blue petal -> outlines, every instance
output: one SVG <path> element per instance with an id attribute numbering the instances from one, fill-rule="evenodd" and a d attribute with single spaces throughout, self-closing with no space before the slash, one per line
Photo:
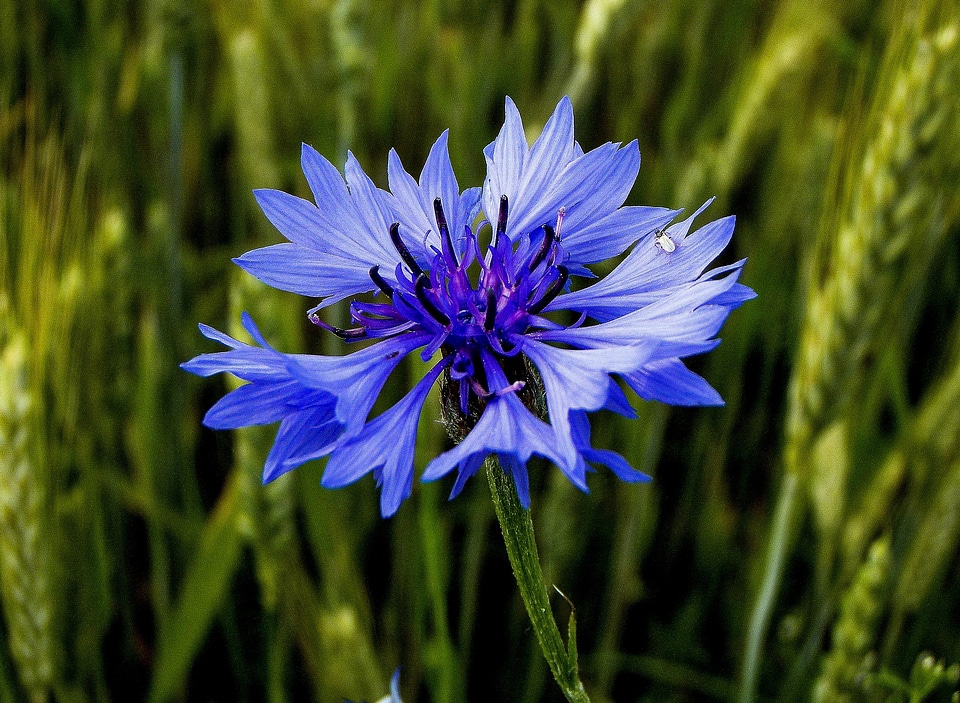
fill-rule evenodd
<path id="1" fill-rule="evenodd" d="M 348 151 L 348 156 L 345 168 L 345 176 L 357 213 L 357 217 L 364 225 L 367 236 L 363 250 L 370 256 L 373 263 L 385 264 L 389 262 L 400 262 L 399 256 L 390 242 L 389 233 L 390 225 L 398 219 L 386 194 L 378 189 L 363 170 L 352 153 Z"/>
<path id="2" fill-rule="evenodd" d="M 255 347 L 238 341 L 205 325 L 201 325 L 201 331 L 209 338 L 231 347 L 231 351 L 202 354 L 180 365 L 182 369 L 199 376 L 206 377 L 219 373 L 228 372 L 244 380 L 254 382 L 281 382 L 289 379 L 291 375 L 289 365 L 293 357 L 285 355 L 270 348 Z"/>
<path id="3" fill-rule="evenodd" d="M 327 208 L 345 207 L 351 202 L 348 189 L 342 175 L 336 167 L 309 145 L 303 143 L 301 153 L 301 166 L 316 203 Z"/>
<path id="4" fill-rule="evenodd" d="M 399 688 L 400 666 L 395 671 L 391 679 L 390 692 L 391 690 L 390 703 L 402 703 L 400 696 Z"/>
<path id="5" fill-rule="evenodd" d="M 565 96 L 560 101 L 532 147 L 526 160 L 520 190 L 532 193 L 544 191 L 569 163 L 575 158 L 574 149 L 574 121 L 572 105 L 569 98 Z"/>
<path id="6" fill-rule="evenodd" d="M 553 188 L 554 192 L 568 192 L 581 187 L 584 192 L 576 196 L 577 206 L 567 209 L 564 227 L 566 232 L 573 232 L 601 219 L 619 208 L 627 198 L 639 173 L 641 159 L 637 141 L 633 140 L 621 148 L 614 144 L 601 146 L 588 153 L 595 156 L 592 161 L 587 158 L 588 154 L 574 160 L 565 170 L 564 174 Z M 576 186 L 571 176 L 578 171 L 584 171 Z M 606 158 L 599 157 L 606 154 Z"/>
<path id="7" fill-rule="evenodd" d="M 626 482 L 647 482 L 651 480 L 650 476 L 633 468 L 621 455 L 610 450 L 599 450 L 591 448 L 590 439 L 590 426 L 585 411 L 576 411 L 569 414 L 576 444 L 581 453 L 582 460 L 605 465 L 619 478 Z"/>
<path id="8" fill-rule="evenodd" d="M 737 283 L 727 292 L 716 297 L 711 303 L 725 306 L 732 310 L 735 309 L 747 301 L 757 297 L 756 291 L 742 284 Z"/>
<path id="9" fill-rule="evenodd" d="M 430 246 L 440 249 L 440 240 L 434 220 L 432 204 L 415 180 L 404 168 L 400 159 L 395 150 L 391 149 L 388 155 L 388 182 L 393 195 L 402 237 L 407 245 L 421 264 L 426 266 L 432 257 Z"/>
<path id="10" fill-rule="evenodd" d="M 635 143 L 621 150 L 617 144 L 607 143 L 566 164 L 552 181 L 536 181 L 517 194 L 518 206 L 510 210 L 515 214 L 508 227 L 508 234 L 515 239 L 540 227 L 544 222 L 551 223 L 556 221 L 559 209 L 563 207 L 566 212 L 561 235 L 576 234 L 578 228 L 612 212 L 621 205 L 636 178 L 640 159 Z M 611 199 L 611 194 L 615 199 L 620 191 L 625 194 L 618 200 Z"/>
<path id="11" fill-rule="evenodd" d="M 590 449 L 583 450 L 582 454 L 585 460 L 594 463 L 602 464 L 611 470 L 620 480 L 631 483 L 644 482 L 648 482 L 652 480 L 650 476 L 633 468 L 621 455 L 611 450 L 605 450 Z"/>
<path id="12" fill-rule="evenodd" d="M 452 233 L 456 236 L 465 224 L 471 223 L 456 222 L 452 218 L 458 216 L 460 195 L 458 183 L 450 161 L 448 149 L 448 131 L 444 131 L 434 144 L 426 160 L 419 179 L 420 186 L 427 198 L 432 211 L 434 198 L 440 198 L 445 209 L 445 213 Z M 435 224 L 434 229 L 440 234 Z M 436 222 L 432 216 L 430 220 Z"/>
<path id="13" fill-rule="evenodd" d="M 533 454 L 538 454 L 561 466 L 566 465 L 566 458 L 557 451 L 556 435 L 551 427 L 534 416 L 512 391 L 492 397 L 488 402 L 476 425 L 459 445 L 435 458 L 427 467 L 423 475 L 423 481 L 432 481 L 440 478 L 459 466 L 462 473 L 466 469 L 475 473 L 482 459 L 492 453 L 497 453 L 503 465 L 504 460 L 525 464 Z M 502 387 L 506 384 L 496 360 L 490 360 L 484 355 L 484 366 L 492 385 Z M 523 500 L 523 486 L 518 486 L 518 494 Z"/>
<path id="14" fill-rule="evenodd" d="M 282 235 L 292 242 L 311 249 L 328 252 L 336 250 L 335 242 L 324 236 L 330 224 L 315 205 L 308 201 L 281 191 L 268 189 L 254 190 L 255 198 L 267 218 Z"/>
<path id="15" fill-rule="evenodd" d="M 491 222 L 495 222 L 501 195 L 511 195 L 516 193 L 521 175 L 524 171 L 528 148 L 519 111 L 510 97 L 505 98 L 505 122 L 495 141 L 484 150 L 488 168 L 483 190 L 484 210 Z"/>
<path id="16" fill-rule="evenodd" d="M 550 422 L 555 432 L 559 452 L 567 459 L 560 467 L 577 487 L 586 490 L 586 476 L 575 471 L 577 453 L 569 422 L 569 413 L 573 410 L 598 410 L 608 402 L 611 373 L 625 374 L 639 369 L 650 357 L 654 345 L 634 346 L 595 350 L 569 350 L 552 347 L 526 338 L 522 350 L 536 365 L 543 380 Z"/>
<path id="17" fill-rule="evenodd" d="M 682 243 L 686 237 L 688 232 L 691 227 L 694 220 L 715 200 L 715 196 L 705 201 L 693 214 L 681 222 L 670 226 L 666 231 L 674 241 L 678 243 Z"/>
<path id="18" fill-rule="evenodd" d="M 303 409 L 287 416 L 282 422 L 276 438 L 266 460 L 263 473 L 263 482 L 267 483 L 305 462 L 301 457 L 327 453 L 341 436 L 342 424 L 333 419 L 332 407 L 318 406 Z"/>
<path id="19" fill-rule="evenodd" d="M 308 357 L 287 355 L 270 348 L 248 314 L 243 313 L 243 326 L 262 347 L 247 345 L 208 327 L 202 327 L 206 335 L 231 347 L 230 351 L 202 355 L 182 365 L 186 370 L 206 376 L 214 373 L 229 372 L 250 382 L 227 394 L 210 409 L 204 419 L 205 425 L 217 429 L 230 429 L 281 421 L 281 426 L 264 468 L 264 481 L 269 481 L 306 460 L 294 461 L 293 457 L 310 449 L 330 445 L 340 436 L 344 426 L 336 417 L 337 394 L 304 382 L 311 373 L 299 361 Z"/>
<path id="20" fill-rule="evenodd" d="M 508 454 L 499 454 L 500 468 L 505 472 L 512 476 L 519 501 L 524 508 L 529 510 L 530 504 L 530 500 L 529 477 L 525 462 L 519 461 L 514 455 Z"/>
<path id="21" fill-rule="evenodd" d="M 483 463 L 486 457 L 483 453 L 477 453 L 461 462 L 455 482 L 450 494 L 449 499 L 451 500 L 459 495 L 462 491 L 466 484 L 467 480 L 475 474 Z"/>
<path id="22" fill-rule="evenodd" d="M 372 470 L 381 488 L 381 512 L 384 518 L 394 514 L 403 500 L 411 494 L 413 475 L 413 464 L 418 421 L 424 402 L 435 380 L 449 362 L 445 360 L 439 363 L 397 404 L 364 426 L 356 436 L 336 449 L 331 456 L 322 479 L 322 485 L 328 488 L 338 488 L 354 482 Z"/>
<path id="23" fill-rule="evenodd" d="M 485 151 L 488 173 L 484 187 L 483 200 L 486 217 L 491 222 L 496 220 L 501 194 L 508 197 L 510 208 L 507 233 L 514 241 L 545 223 L 554 224 L 562 207 L 565 211 L 562 232 L 566 257 L 570 265 L 596 262 L 618 254 L 644 234 L 668 223 L 676 213 L 660 208 L 640 208 L 618 211 L 634 184 L 640 165 L 640 155 L 635 140 L 624 147 L 609 142 L 585 154 L 573 138 L 573 115 L 569 100 L 563 98 L 532 148 L 527 150 L 519 115 L 514 104 L 508 98 L 505 124 L 497 138 Z"/>
<path id="24" fill-rule="evenodd" d="M 563 250 L 572 260 L 586 264 L 599 262 L 617 256 L 638 240 L 662 227 L 673 219 L 679 211 L 659 207 L 637 206 L 626 206 L 579 228 L 565 227 L 563 234 Z"/>
<path id="25" fill-rule="evenodd" d="M 691 371 L 678 359 L 665 359 L 649 363 L 641 369 L 624 377 L 627 383 L 641 398 L 658 401 L 672 405 L 687 406 L 723 406 L 724 402 L 721 396 L 702 377 Z"/>
<path id="26" fill-rule="evenodd" d="M 656 246 L 652 235 L 641 240 L 629 255 L 606 277 L 592 285 L 557 298 L 547 309 L 551 310 L 568 309 L 584 312 L 596 319 L 604 321 L 615 318 L 666 297 L 695 280 L 729 243 L 734 229 L 734 217 L 727 217 L 709 224 L 688 237 L 672 252 L 668 253 Z M 735 268 L 743 265 L 739 261 Z"/>
<path id="27" fill-rule="evenodd" d="M 605 409 L 619 414 L 630 419 L 636 419 L 637 415 L 626 396 L 617 383 L 611 378 L 609 381 L 609 387 L 607 400 L 603 407 Z"/>
<path id="28" fill-rule="evenodd" d="M 327 413 L 332 417 L 334 407 L 333 396 L 317 391 L 304 389 L 302 385 L 294 381 L 286 381 L 279 383 L 251 383 L 241 386 L 224 396 L 206 413 L 203 422 L 207 427 L 214 429 L 234 429 L 248 426 L 270 424 L 280 421 L 290 414 L 291 409 L 309 404 L 321 404 L 327 409 Z"/>
<path id="29" fill-rule="evenodd" d="M 341 357 L 305 355 L 296 355 L 298 378 L 305 386 L 325 391 L 336 396 L 336 418 L 345 425 L 344 438 L 353 437 L 361 428 L 388 377 L 405 356 L 431 339 L 433 335 L 409 333 L 385 340 L 366 348 Z M 305 456 L 305 460 L 317 456 Z"/>
<path id="30" fill-rule="evenodd" d="M 310 297 L 326 298 L 325 304 L 330 304 L 338 300 L 361 293 L 371 291 L 376 288 L 369 276 L 370 262 L 356 259 L 350 260 L 330 254 L 323 254 L 294 243 L 282 243 L 250 251 L 233 260 L 242 269 L 272 287 Z"/>
<path id="31" fill-rule="evenodd" d="M 434 211 L 434 200 L 440 197 L 452 238 L 459 254 L 463 253 L 463 228 L 472 224 L 478 212 L 480 189 L 469 189 L 461 195 L 449 157 L 447 145 L 448 133 L 444 132 L 434 144 L 423 168 L 418 184 L 404 168 L 395 150 L 391 150 L 388 157 L 388 178 L 405 242 L 424 264 L 432 260 L 432 249 L 441 250 L 441 238 Z"/>
<path id="32" fill-rule="evenodd" d="M 488 221 L 496 222 L 501 195 L 506 195 L 509 201 L 508 236 L 515 240 L 544 223 L 543 217 L 549 214 L 548 224 L 556 218 L 556 209 L 561 203 L 551 206 L 543 202 L 544 196 L 549 193 L 564 170 L 576 156 L 573 135 L 573 114 L 569 99 L 565 97 L 560 102 L 533 146 L 528 151 L 519 115 L 513 102 L 507 99 L 507 117 L 504 127 L 494 144 L 485 149 L 488 176 L 484 186 L 484 208 Z"/>

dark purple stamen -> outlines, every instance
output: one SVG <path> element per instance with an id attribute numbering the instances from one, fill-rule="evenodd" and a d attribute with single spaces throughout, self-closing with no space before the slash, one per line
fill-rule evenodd
<path id="1" fill-rule="evenodd" d="M 415 283 L 415 293 L 417 298 L 427 313 L 443 326 L 449 325 L 450 321 L 449 317 L 440 310 L 430 298 L 425 291 L 429 286 L 429 282 L 426 275 L 421 273 L 418 277 Z"/>
<path id="2" fill-rule="evenodd" d="M 316 312 L 308 313 L 308 318 L 311 323 L 329 331 L 345 341 L 358 341 L 367 338 L 367 330 L 364 328 L 359 328 L 343 329 L 329 324 L 323 321 Z"/>
<path id="3" fill-rule="evenodd" d="M 569 271 L 567 267 L 560 265 L 557 266 L 558 278 L 538 301 L 527 309 L 530 314 L 537 314 L 556 298 L 563 289 L 569 277 Z"/>
<path id="4" fill-rule="evenodd" d="M 441 200 L 438 196 L 434 201 L 434 210 L 437 223 L 440 232 L 448 247 L 450 252 L 450 256 L 453 257 L 455 263 L 460 264 L 456 259 L 456 255 L 452 240 L 443 209 Z"/>
<path id="5" fill-rule="evenodd" d="M 495 290 L 489 287 L 486 292 L 486 309 L 485 311 L 483 327 L 485 331 L 489 332 L 493 330 L 495 325 L 497 310 L 497 295 Z"/>
<path id="6" fill-rule="evenodd" d="M 414 277 L 422 276 L 424 273 L 402 240 L 399 233 L 399 223 L 395 222 L 390 227 L 390 236 L 393 244 L 403 260 L 406 263 Z"/>
<path id="7" fill-rule="evenodd" d="M 544 236 L 539 248 L 534 258 L 530 261 L 529 268 L 531 272 L 535 270 L 539 264 L 544 261 L 548 253 L 556 238 L 554 229 L 550 225 L 544 224 L 542 228 L 544 232 Z"/>
<path id="8" fill-rule="evenodd" d="M 498 240 L 500 235 L 505 235 L 508 215 L 508 199 L 506 195 L 502 195 L 500 200 L 497 225 L 496 230 L 496 236 L 494 240 L 494 244 Z"/>
<path id="9" fill-rule="evenodd" d="M 377 287 L 390 299 L 392 299 L 394 292 L 391 286 L 387 282 L 379 273 L 379 266 L 375 265 L 370 269 L 369 274 L 370 277 Z"/>

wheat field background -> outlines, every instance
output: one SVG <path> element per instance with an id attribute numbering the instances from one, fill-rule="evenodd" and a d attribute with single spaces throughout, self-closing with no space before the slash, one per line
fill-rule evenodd
<path id="1" fill-rule="evenodd" d="M 487 490 L 480 479 L 448 503 L 449 482 L 418 486 L 393 520 L 381 520 L 372 479 L 338 491 L 320 489 L 321 461 L 261 487 L 260 474 L 274 428 L 213 433 L 199 422 L 227 382 L 187 376 L 177 364 L 212 347 L 196 331 L 198 321 L 238 334 L 240 311 L 249 310 L 278 349 L 341 354 L 344 346 L 307 324 L 308 300 L 264 287 L 231 264 L 230 258 L 281 239 L 258 210 L 250 190 L 267 186 L 307 195 L 298 159 L 305 141 L 339 166 L 350 149 L 382 187 L 391 146 L 414 171 L 445 128 L 461 185 L 483 182 L 482 149 L 500 129 L 505 94 L 517 101 L 534 138 L 560 96 L 571 96 L 583 146 L 638 138 L 644 164 L 628 203 L 693 208 L 715 194 L 709 218 L 737 215 L 735 239 L 721 264 L 749 257 L 742 280 L 760 295 L 730 317 L 719 349 L 693 364 L 727 399 L 724 408 L 685 409 L 640 403 L 638 422 L 602 416 L 594 438 L 655 477 L 651 484 L 627 485 L 598 473 L 584 496 L 547 464 L 531 467 L 533 509 L 545 574 L 576 607 L 581 675 L 593 701 L 840 703 L 951 699 L 960 650 L 960 4 L 953 0 L 819 2 L 815 0 L 426 0 L 250 0 L 246 2 L 1 0 L 0 19 L 0 701 L 376 701 L 399 664 L 405 702 L 560 701 L 518 599 Z M 433 398 L 421 423 L 419 468 L 446 445 Z M 565 623 L 571 606 L 555 593 L 554 612 Z M 401 374 L 386 390 L 392 401 L 408 385 Z"/>

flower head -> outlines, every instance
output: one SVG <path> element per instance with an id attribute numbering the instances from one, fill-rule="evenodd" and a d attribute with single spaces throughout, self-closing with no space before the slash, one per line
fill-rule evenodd
<path id="1" fill-rule="evenodd" d="M 730 311 L 755 294 L 737 281 L 743 262 L 706 271 L 733 236 L 734 220 L 730 216 L 691 232 L 693 221 L 710 201 L 687 219 L 673 224 L 679 211 L 656 207 L 623 206 L 641 165 L 637 144 L 606 144 L 585 153 L 574 139 L 572 107 L 564 98 L 531 148 L 526 141 L 518 110 L 508 97 L 505 124 L 495 141 L 484 150 L 488 172 L 484 187 L 460 191 L 449 160 L 446 132 L 435 142 L 418 181 L 406 172 L 394 150 L 388 160 L 389 193 L 378 189 L 349 154 L 344 177 L 311 147 L 303 146 L 302 167 L 317 204 L 277 191 L 257 191 L 259 205 L 288 242 L 248 252 L 235 262 L 271 286 L 322 299 L 308 314 L 311 322 L 351 343 L 370 343 L 361 350 L 339 357 L 283 354 L 270 347 L 247 316 L 244 325 L 258 346 L 247 345 L 202 325 L 203 334 L 230 347 L 230 351 L 201 355 L 183 366 L 199 375 L 228 371 L 249 382 L 217 402 L 204 420 L 211 427 L 223 428 L 282 421 L 263 475 L 268 481 L 309 460 L 329 455 L 322 483 L 330 488 L 348 485 L 372 470 L 381 490 L 381 511 L 389 517 L 412 490 L 417 423 L 429 390 L 442 376 L 448 413 L 459 414 L 467 431 L 458 445 L 429 462 L 422 479 L 435 480 L 457 469 L 454 497 L 491 453 L 514 478 L 521 503 L 530 505 L 526 463 L 535 453 L 548 459 L 585 491 L 588 462 L 605 465 L 624 481 L 647 480 L 616 453 L 591 447 L 588 413 L 604 408 L 630 416 L 633 412 L 617 378 L 642 398 L 683 405 L 715 405 L 723 402 L 705 380 L 688 370 L 680 359 L 715 348 L 716 335 Z M 397 404 L 371 420 L 367 418 L 388 376 L 406 355 L 417 349 L 431 368 Z M 375 297 L 349 303 L 353 326 L 342 330 L 322 321 L 320 310 L 331 303 L 367 293 Z M 595 278 L 587 266 L 633 248 L 608 277 L 579 287 L 571 281 Z M 542 384 L 548 418 L 535 415 L 529 386 Z M 574 324 L 560 323 L 555 311 L 573 311 Z"/>

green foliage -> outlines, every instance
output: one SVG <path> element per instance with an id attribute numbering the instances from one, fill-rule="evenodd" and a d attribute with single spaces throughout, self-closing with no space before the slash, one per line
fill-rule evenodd
<path id="1" fill-rule="evenodd" d="M 591 495 L 580 494 L 550 466 L 532 466 L 533 513 L 544 575 L 567 596 L 547 595 L 568 636 L 555 642 L 559 666 L 575 660 L 591 701 L 797 700 L 939 700 L 955 671 L 918 651 L 960 661 L 960 160 L 960 7 L 957 1 L 621 0 L 427 0 L 254 0 L 250 2 L 0 2 L 0 674 L 0 701 L 193 701 L 378 700 L 399 663 L 405 701 L 560 701 L 528 624 L 481 479 L 447 504 L 448 484 L 422 486 L 389 523 L 380 519 L 372 480 L 333 493 L 319 487 L 319 461 L 264 487 L 259 477 L 272 428 L 212 434 L 199 421 L 226 384 L 183 374 L 177 364 L 213 347 L 196 332 L 197 320 L 238 333 L 239 311 L 251 310 L 270 340 L 283 350 L 343 353 L 344 347 L 305 323 L 308 301 L 261 286 L 231 266 L 229 257 L 279 240 L 249 194 L 253 187 L 277 187 L 308 196 L 297 159 L 305 141 L 339 164 L 350 148 L 382 186 L 390 146 L 414 172 L 445 127 L 461 184 L 481 182 L 482 150 L 499 129 L 505 93 L 517 100 L 533 137 L 561 94 L 572 95 L 582 145 L 639 138 L 644 166 L 629 202 L 689 208 L 716 194 L 709 214 L 739 217 L 729 261 L 749 256 L 743 279 L 761 296 L 731 317 L 720 348 L 696 366 L 728 401 L 722 409 L 639 408 L 639 422 L 601 416 L 593 436 L 656 478 L 651 485 L 624 485 L 605 474 L 590 476 Z M 447 443 L 433 397 L 421 424 L 418 467 Z M 407 381 L 401 371 L 386 393 L 397 398 Z"/>

